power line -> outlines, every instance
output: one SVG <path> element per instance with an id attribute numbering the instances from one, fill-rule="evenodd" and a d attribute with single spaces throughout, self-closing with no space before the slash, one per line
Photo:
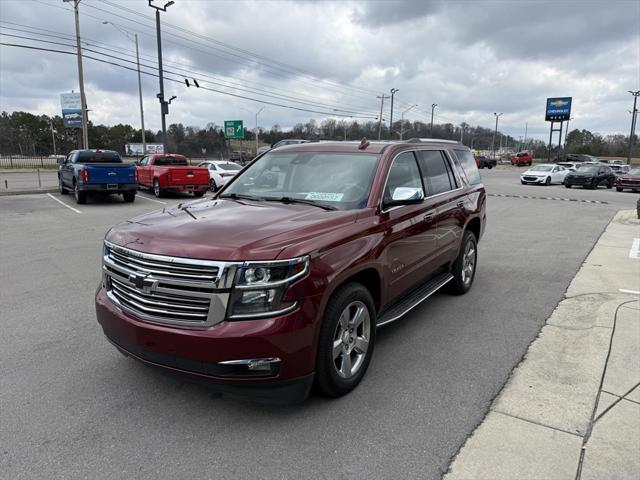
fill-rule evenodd
<path id="1" fill-rule="evenodd" d="M 300 111 L 325 115 L 332 117 L 359 118 L 372 118 L 370 117 L 357 117 L 350 115 L 341 114 L 333 112 L 314 110 L 276 103 L 223 91 L 203 86 L 200 89 L 209 91 L 225 95 L 252 101 L 263 104 Z M 4 42 L 0 42 L 0 45 L 5 46 L 30 49 L 34 50 L 73 55 L 76 55 L 76 52 L 72 52 L 20 44 L 16 44 Z M 136 68 L 130 67 L 114 62 L 106 60 L 83 54 L 82 57 L 102 63 L 138 72 Z M 176 79 L 167 77 L 166 80 L 183 85 L 184 85 L 183 79 Z M 140 71 L 143 74 L 158 78 L 159 75 L 144 71 Z M 129 61 L 127 60 L 120 59 L 124 61 Z"/>

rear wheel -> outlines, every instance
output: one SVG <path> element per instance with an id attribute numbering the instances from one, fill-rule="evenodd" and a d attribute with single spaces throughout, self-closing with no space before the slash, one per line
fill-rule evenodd
<path id="1" fill-rule="evenodd" d="M 212 192 L 216 192 L 218 190 L 218 186 L 217 186 L 215 181 L 212 177 L 212 179 L 210 179 L 210 188 Z"/>
<path id="2" fill-rule="evenodd" d="M 163 196 L 164 194 L 163 190 L 161 189 L 160 184 L 158 179 L 154 179 L 153 184 L 153 191 L 155 196 L 159 198 Z"/>
<path id="3" fill-rule="evenodd" d="M 327 305 L 319 337 L 316 370 L 316 387 L 322 394 L 333 397 L 344 395 L 354 389 L 362 379 L 369 365 L 375 342 L 375 306 L 370 293 L 363 285 L 354 282 L 341 287 L 334 294 Z"/>
<path id="4" fill-rule="evenodd" d="M 488 169 L 492 169 L 494 167 L 490 164 L 488 164 L 487 167 Z"/>
<path id="5" fill-rule="evenodd" d="M 74 182 L 74 192 L 75 200 L 77 204 L 85 204 L 87 200 L 87 196 L 86 192 L 83 192 L 79 190 L 78 184 Z"/>
<path id="6" fill-rule="evenodd" d="M 609 189 L 612 189 L 614 185 L 614 181 L 609 181 L 606 186 L 608 190 Z"/>
<path id="7" fill-rule="evenodd" d="M 125 203 L 131 203 L 135 201 L 136 192 L 127 192 L 123 194 L 123 198 Z"/>
<path id="8" fill-rule="evenodd" d="M 567 184 L 565 180 L 565 187 L 570 189 L 572 186 L 572 185 L 568 183 Z"/>
<path id="9" fill-rule="evenodd" d="M 203 196 L 204 195 L 204 191 L 194 191 L 193 193 L 194 197 L 199 198 Z"/>
<path id="10" fill-rule="evenodd" d="M 446 286 L 445 289 L 448 292 L 457 295 L 465 294 L 471 288 L 475 275 L 477 263 L 477 240 L 474 234 L 468 230 L 464 233 L 459 254 L 452 266 L 451 271 L 453 278 Z"/>

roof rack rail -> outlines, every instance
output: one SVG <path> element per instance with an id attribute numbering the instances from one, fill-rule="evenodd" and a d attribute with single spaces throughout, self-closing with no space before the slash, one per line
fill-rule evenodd
<path id="1" fill-rule="evenodd" d="M 460 142 L 455 140 L 451 140 L 432 138 L 421 138 L 416 137 L 403 141 L 406 143 L 443 143 L 456 144 L 460 144 Z"/>

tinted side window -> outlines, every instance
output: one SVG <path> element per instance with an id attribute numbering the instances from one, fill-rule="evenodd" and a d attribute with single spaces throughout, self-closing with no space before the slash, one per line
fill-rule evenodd
<path id="1" fill-rule="evenodd" d="M 424 183 L 426 187 L 428 196 L 437 194 L 449 191 L 455 188 L 455 180 L 451 179 L 452 175 L 446 161 L 441 151 L 433 151 L 421 151 L 417 152 L 420 166 L 422 172 Z"/>
<path id="2" fill-rule="evenodd" d="M 458 160 L 466 178 L 469 184 L 473 185 L 480 184 L 481 180 L 480 175 L 475 162 L 473 156 L 470 151 L 464 150 L 453 150 Z"/>
<path id="3" fill-rule="evenodd" d="M 393 163 L 390 169 L 383 197 L 383 205 L 391 201 L 394 190 L 399 187 L 411 187 L 423 190 L 423 185 L 420 177 L 420 173 L 413 152 L 404 152 L 394 159 Z"/>
<path id="4" fill-rule="evenodd" d="M 140 166 L 145 166 L 147 165 L 149 161 L 149 157 L 144 157 L 140 162 Z"/>

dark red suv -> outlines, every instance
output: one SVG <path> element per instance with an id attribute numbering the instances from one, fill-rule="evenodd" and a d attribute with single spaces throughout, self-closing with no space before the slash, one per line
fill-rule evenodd
<path id="1" fill-rule="evenodd" d="M 215 196 L 159 210 L 116 225 L 107 233 L 104 244 L 102 281 L 96 295 L 97 318 L 109 340 L 124 354 L 153 365 L 201 380 L 226 394 L 285 404 L 304 400 L 314 384 L 323 395 L 338 396 L 351 391 L 364 376 L 374 351 L 376 328 L 396 320 L 442 287 L 457 295 L 467 292 L 473 283 L 477 261 L 477 245 L 485 226 L 485 192 L 471 151 L 459 143 L 434 140 L 416 143 L 373 143 L 363 142 L 309 143 L 278 148 L 249 164 Z"/>

